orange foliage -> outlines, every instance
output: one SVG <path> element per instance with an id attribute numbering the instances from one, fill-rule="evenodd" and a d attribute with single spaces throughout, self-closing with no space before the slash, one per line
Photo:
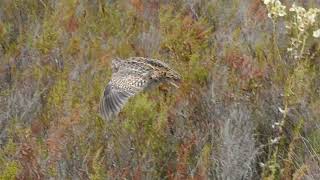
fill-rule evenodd
<path id="1" fill-rule="evenodd" d="M 182 28 L 185 29 L 194 29 L 195 33 L 196 31 L 196 36 L 198 40 L 202 40 L 206 38 L 206 36 L 210 33 L 210 29 L 202 25 L 191 16 L 193 15 L 187 15 L 183 17 L 182 24 Z"/>
<path id="2" fill-rule="evenodd" d="M 70 117 L 66 117 L 62 118 L 58 121 L 59 125 L 58 127 L 54 126 L 52 126 L 49 130 L 49 138 L 48 136 L 47 142 L 49 153 L 50 159 L 49 163 L 53 163 L 56 162 L 62 158 L 64 148 L 68 141 L 68 131 L 70 131 L 70 128 L 75 125 L 79 123 L 80 117 L 79 110 L 75 110 L 71 115 Z"/>
<path id="3" fill-rule="evenodd" d="M 180 180 L 189 179 L 188 174 L 188 157 L 189 157 L 192 146 L 195 145 L 196 141 L 196 138 L 193 134 L 193 138 L 192 136 L 191 139 L 184 143 L 180 145 L 178 152 L 178 156 L 177 161 L 178 161 L 177 168 L 177 173 L 175 177 L 176 180 Z"/>
<path id="4" fill-rule="evenodd" d="M 103 54 L 99 59 L 99 66 L 105 66 L 109 65 L 111 68 L 112 55 L 109 53 L 105 53 L 107 54 Z"/>
<path id="5" fill-rule="evenodd" d="M 267 11 L 265 7 L 262 3 L 262 1 L 258 0 L 252 0 L 250 5 L 249 8 L 248 14 L 250 18 L 255 20 L 258 21 L 262 21 L 267 19 Z"/>
<path id="6" fill-rule="evenodd" d="M 158 12 L 158 11 L 160 7 L 160 5 L 159 0 L 148 0 L 150 1 L 145 1 L 147 2 L 146 5 L 146 7 L 147 5 L 146 10 L 147 8 L 150 13 L 154 13 Z"/>
<path id="7" fill-rule="evenodd" d="M 183 28 L 191 28 L 193 24 L 193 21 L 195 20 L 193 20 L 191 15 L 188 15 L 184 17 L 182 22 L 183 24 Z"/>
<path id="8" fill-rule="evenodd" d="M 48 150 L 49 150 L 50 162 L 51 163 L 55 162 L 61 159 L 62 157 L 63 146 L 65 145 L 66 141 L 66 137 L 65 130 L 61 128 L 56 129 L 52 128 L 50 128 L 51 132 L 49 130 L 49 136 L 47 140 Z"/>
<path id="9" fill-rule="evenodd" d="M 65 22 L 65 28 L 67 32 L 72 33 L 76 31 L 79 27 L 79 24 L 77 18 L 73 15 L 71 15 Z"/>
<path id="10" fill-rule="evenodd" d="M 33 136 L 37 136 L 40 135 L 43 130 L 43 124 L 42 122 L 38 120 L 34 120 L 33 122 L 32 120 L 31 127 L 31 131 Z"/>
<path id="11" fill-rule="evenodd" d="M 142 174 L 141 165 L 139 164 L 135 169 L 133 177 L 133 180 L 138 180 L 142 179 Z"/>
<path id="12" fill-rule="evenodd" d="M 258 68 L 255 64 L 252 63 L 254 62 L 252 58 L 252 57 L 236 52 L 230 52 L 232 53 L 228 53 L 226 57 L 227 63 L 234 69 L 238 71 L 242 80 L 246 80 L 251 79 L 260 78 L 265 76 L 265 70 L 263 69 Z"/>
<path id="13" fill-rule="evenodd" d="M 34 150 L 37 149 L 35 145 L 35 140 L 33 139 L 29 142 L 22 143 L 20 148 L 19 155 L 19 160 L 22 166 L 22 170 L 17 179 L 34 179 L 36 180 L 43 179 L 43 174 L 41 170 L 41 168 L 36 157 L 39 157 L 37 152 Z"/>
<path id="14" fill-rule="evenodd" d="M 144 6 L 142 0 L 130 0 L 131 4 L 135 7 L 137 11 L 142 12 L 144 8 Z"/>

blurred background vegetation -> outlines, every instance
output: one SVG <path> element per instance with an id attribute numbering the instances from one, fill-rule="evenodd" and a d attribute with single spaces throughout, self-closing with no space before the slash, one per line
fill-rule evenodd
<path id="1" fill-rule="evenodd" d="M 305 45 L 303 58 L 296 59 L 287 52 L 290 42 L 290 33 L 285 29 L 283 21 L 272 22 L 262 1 L 258 0 L 109 0 L 1 0 L 0 5 L 0 179 L 222 179 L 320 179 L 320 39 L 310 38 Z M 183 76 L 183 82 L 178 90 L 173 91 L 165 85 L 131 99 L 119 116 L 111 122 L 104 121 L 98 114 L 99 100 L 103 90 L 111 75 L 110 61 L 115 57 L 125 58 L 133 56 L 141 56 L 162 59 Z M 316 0 L 298 0 L 298 4 L 307 8 L 320 6 L 320 2 Z M 286 6 L 291 6 L 293 1 L 281 1 Z"/>

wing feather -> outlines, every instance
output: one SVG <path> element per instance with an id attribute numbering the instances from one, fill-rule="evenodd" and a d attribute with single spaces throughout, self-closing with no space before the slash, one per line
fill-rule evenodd
<path id="1" fill-rule="evenodd" d="M 110 119 L 118 114 L 129 99 L 131 97 L 137 94 L 143 90 L 147 87 L 149 82 L 148 78 L 149 72 L 143 72 L 143 73 L 135 71 L 131 69 L 130 70 L 126 69 L 120 69 L 115 73 L 113 74 L 111 80 L 106 87 L 103 94 L 100 105 L 100 111 L 102 115 L 105 119 Z"/>

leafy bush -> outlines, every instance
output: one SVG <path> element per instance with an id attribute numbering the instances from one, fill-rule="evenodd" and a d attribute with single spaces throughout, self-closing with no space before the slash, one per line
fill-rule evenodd
<path id="1" fill-rule="evenodd" d="M 316 2 L 312 0 L 299 4 L 276 0 L 184 1 L 153 1 L 139 0 L 99 1 L 77 0 L 59 1 L 53 0 L 31 1 L 5 0 L 0 5 L 0 179 L 202 179 L 319 179 L 319 128 L 320 82 L 319 9 Z M 145 56 L 161 59 L 182 75 L 183 80 L 179 90 L 163 85 L 141 94 L 129 100 L 120 114 L 111 121 L 104 121 L 99 114 L 99 102 L 102 93 L 111 75 L 111 62 L 114 57 L 126 58 L 133 56 Z"/>

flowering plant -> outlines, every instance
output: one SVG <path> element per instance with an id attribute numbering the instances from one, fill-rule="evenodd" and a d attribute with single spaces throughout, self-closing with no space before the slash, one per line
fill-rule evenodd
<path id="1" fill-rule="evenodd" d="M 268 17 L 274 19 L 278 17 L 281 17 L 286 15 L 286 10 L 285 12 L 286 7 L 284 5 L 283 6 L 279 0 L 263 0 L 268 10 Z"/>
<path id="2" fill-rule="evenodd" d="M 282 5 L 282 3 L 278 0 L 263 0 L 263 2 L 266 6 L 268 13 L 268 17 L 271 18 L 274 23 L 278 17 L 282 17 L 288 15 L 285 21 L 287 29 L 293 32 L 290 38 L 290 44 L 286 51 L 291 53 L 295 59 L 301 59 L 304 54 L 306 41 L 311 35 L 315 38 L 320 38 L 320 29 L 316 28 L 317 24 L 316 21 L 317 17 L 320 12 L 320 9 L 316 8 L 311 8 L 307 10 L 303 7 L 297 6 L 294 2 L 287 12 L 286 6 Z M 310 34 L 310 30 L 312 33 Z"/>
<path id="3" fill-rule="evenodd" d="M 269 160 L 266 164 L 260 164 L 266 174 L 267 179 L 275 179 L 279 177 L 278 173 L 293 170 L 290 166 L 281 167 L 281 166 L 278 160 L 283 157 L 283 154 L 279 154 L 278 150 L 282 147 L 282 142 L 290 142 L 290 147 L 294 147 L 294 140 L 291 141 L 287 136 L 285 132 L 289 127 L 287 125 L 293 122 L 286 122 L 290 120 L 289 116 L 296 107 L 299 102 L 305 100 L 303 96 L 307 93 L 306 89 L 309 89 L 313 80 L 308 80 L 314 78 L 314 73 L 311 67 L 312 60 L 319 51 L 312 48 L 314 39 L 320 37 L 319 19 L 320 9 L 316 8 L 312 8 L 306 9 L 293 3 L 289 8 L 281 4 L 280 0 L 263 0 L 264 3 L 268 12 L 268 17 L 272 20 L 273 26 L 273 37 L 272 44 L 273 51 L 272 56 L 276 53 L 279 55 L 279 60 L 288 65 L 286 71 L 275 74 L 285 79 L 283 98 L 283 107 L 278 107 L 279 112 L 283 116 L 271 125 L 274 130 L 275 136 L 270 138 L 270 143 L 275 149 L 272 153 L 273 159 Z M 277 45 L 276 28 L 277 23 L 280 19 L 284 23 L 286 28 L 289 41 L 289 44 L 286 51 L 289 55 L 289 59 L 294 61 L 287 63 L 289 61 L 282 61 L 282 57 L 279 49 Z M 300 130 L 304 121 L 302 118 L 301 122 L 294 126 L 294 128 Z M 288 157 L 293 157 L 291 156 L 294 152 L 294 148 L 289 148 Z M 293 137 L 300 137 L 300 131 L 295 131 Z M 311 48 L 313 52 L 306 51 Z M 293 160 L 289 158 L 288 162 Z M 283 20 L 279 18 L 284 17 Z M 280 66 L 281 69 L 284 66 Z"/>

